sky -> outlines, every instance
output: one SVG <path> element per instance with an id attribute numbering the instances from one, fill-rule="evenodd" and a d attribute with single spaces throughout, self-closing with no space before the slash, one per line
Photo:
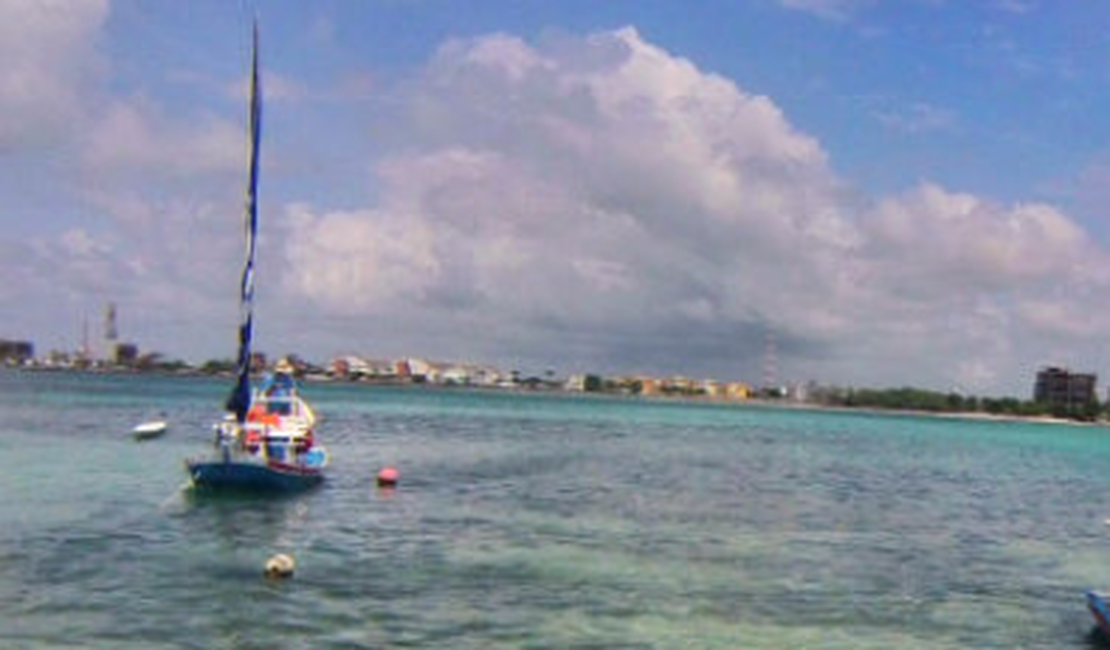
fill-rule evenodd
<path id="1" fill-rule="evenodd" d="M 121 337 L 170 357 L 196 362 L 234 356 L 246 162 L 246 95 L 252 16 L 259 20 L 264 101 L 256 343 L 272 356 L 293 352 L 320 362 L 344 354 L 486 362 L 510 369 L 667 375 L 762 383 L 771 365 L 776 381 L 863 386 L 913 386 L 986 395 L 1029 395 L 1037 368 L 1053 363 L 1110 377 L 1110 228 L 1110 6 L 1097 1 L 941 0 L 560 1 L 336 0 L 327 1 L 0 0 L 0 338 L 32 340 L 38 352 L 78 349 L 86 331 L 100 349 L 105 305 L 116 303 Z"/>

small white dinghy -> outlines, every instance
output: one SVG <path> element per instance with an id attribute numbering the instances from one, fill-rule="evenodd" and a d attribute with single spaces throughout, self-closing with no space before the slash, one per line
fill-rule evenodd
<path id="1" fill-rule="evenodd" d="M 136 440 L 149 440 L 163 435 L 168 430 L 168 424 L 166 421 L 158 420 L 145 422 L 134 427 L 132 433 Z"/>

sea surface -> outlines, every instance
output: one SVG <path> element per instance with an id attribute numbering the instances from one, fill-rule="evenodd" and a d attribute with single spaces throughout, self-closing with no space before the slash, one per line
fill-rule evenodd
<path id="1" fill-rule="evenodd" d="M 227 384 L 211 379 L 0 372 L 0 649 L 354 649 L 359 648 L 494 649 L 1084 649 L 1108 647 L 1093 630 L 1083 592 L 1110 584 L 1110 429 L 550 395 L 314 384 L 304 390 L 323 418 L 318 432 L 332 454 L 330 478 L 318 491 L 286 499 L 204 499 L 183 492 L 185 458 L 208 450 Z M 261 576 L 266 559 L 281 551 L 296 557 L 297 575 L 282 583 Z M 163 416 L 172 423 L 166 437 L 139 444 L 128 433 L 138 422 Z M 392 492 L 375 488 L 374 476 L 386 464 L 401 470 L 401 484 Z"/>

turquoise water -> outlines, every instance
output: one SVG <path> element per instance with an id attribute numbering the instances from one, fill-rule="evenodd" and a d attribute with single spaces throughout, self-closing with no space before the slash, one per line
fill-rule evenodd
<path id="1" fill-rule="evenodd" d="M 8 373 L 0 374 L 0 648 L 311 649 L 345 648 L 944 649 L 1107 647 L 1092 631 L 1082 592 L 1110 585 L 1110 430 L 616 400 L 328 385 L 309 385 L 307 394 L 324 418 L 320 431 L 332 454 L 331 477 L 322 489 L 293 499 L 196 500 L 182 494 L 183 458 L 206 451 L 226 385 L 203 379 Z M 260 576 L 265 559 L 278 551 L 294 554 L 299 567 L 293 580 L 273 584 Z M 171 421 L 171 433 L 155 442 L 135 443 L 128 429 L 161 413 Z M 402 471 L 400 489 L 384 493 L 373 486 L 375 473 L 389 463 Z"/>

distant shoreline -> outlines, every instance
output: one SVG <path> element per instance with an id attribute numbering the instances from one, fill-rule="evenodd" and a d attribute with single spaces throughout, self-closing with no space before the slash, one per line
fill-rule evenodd
<path id="1" fill-rule="evenodd" d="M 816 404 L 800 402 L 780 402 L 758 399 L 753 399 L 746 402 L 740 402 L 735 404 L 744 405 L 774 407 L 835 413 L 856 413 L 861 414 L 965 420 L 989 422 L 1076 426 L 1083 427 L 1103 427 L 1110 426 L 1107 421 L 1085 421 L 1047 416 L 1025 416 L 987 413 L 972 411 L 947 412 L 905 409 L 886 409 L 873 407 L 839 406 Z"/>
<path id="2" fill-rule="evenodd" d="M 508 395 L 597 397 L 653 403 L 682 403 L 744 408 L 761 408 L 901 417 L 915 417 L 989 422 L 1071 426 L 1080 427 L 1105 427 L 1110 425 L 1108 421 L 1086 421 L 1048 416 L 1026 416 L 968 411 L 948 412 L 906 409 L 891 409 L 863 406 L 841 406 L 793 401 L 752 398 L 739 400 L 708 396 L 655 394 L 645 395 L 603 391 L 578 391 L 559 388 L 533 388 L 526 386 L 507 387 L 474 385 L 455 385 L 388 380 L 354 380 L 310 375 L 298 378 L 306 383 L 442 391 L 468 390 Z M 0 367 L 1 369 L 19 372 L 82 375 L 153 375 L 170 378 L 205 378 L 218 380 L 232 378 L 234 373 L 209 373 L 194 369 L 175 370 L 120 368 L 73 368 L 36 366 L 24 367 Z"/>

